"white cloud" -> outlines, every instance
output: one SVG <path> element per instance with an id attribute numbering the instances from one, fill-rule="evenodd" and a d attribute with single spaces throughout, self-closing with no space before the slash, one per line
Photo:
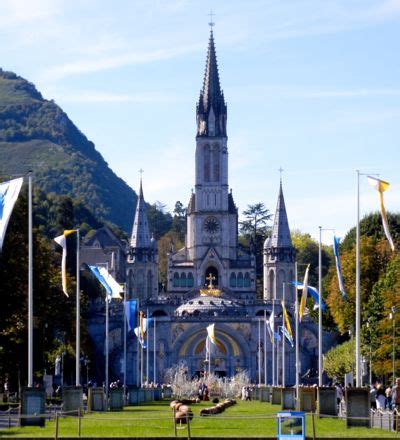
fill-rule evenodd
<path id="1" fill-rule="evenodd" d="M 185 55 L 191 52 L 202 49 L 201 45 L 182 45 L 184 46 L 169 48 L 171 47 L 154 50 L 139 52 L 133 52 L 93 59 L 82 59 L 48 68 L 42 73 L 43 80 L 56 81 L 74 75 L 80 75 L 124 67 L 130 65 L 148 63 L 165 60 Z"/>
<path id="2" fill-rule="evenodd" d="M 88 91 L 84 90 L 80 91 L 62 91 L 55 88 L 51 88 L 52 92 L 52 98 L 61 103 L 79 103 L 83 104 L 102 103 L 134 103 L 138 104 L 145 103 L 158 103 L 165 102 L 169 103 L 176 102 L 180 102 L 185 99 L 177 94 L 170 94 L 162 92 L 154 92 L 131 94 L 122 94 L 110 92 L 98 91 Z"/>

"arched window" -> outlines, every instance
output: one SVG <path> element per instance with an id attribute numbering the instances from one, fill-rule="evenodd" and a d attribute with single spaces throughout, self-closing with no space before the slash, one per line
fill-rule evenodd
<path id="1" fill-rule="evenodd" d="M 153 278 L 151 270 L 148 270 L 147 277 L 147 297 L 150 298 L 151 298 L 153 291 L 152 293 L 153 285 Z"/>
<path id="2" fill-rule="evenodd" d="M 179 287 L 180 285 L 179 275 L 176 271 L 174 274 L 173 281 L 173 287 Z"/>
<path id="3" fill-rule="evenodd" d="M 218 182 L 220 178 L 220 156 L 219 154 L 220 148 L 218 144 L 214 144 L 216 145 L 213 145 L 213 178 L 212 180 L 216 182 Z"/>
<path id="4" fill-rule="evenodd" d="M 128 281 L 129 285 L 128 283 L 129 300 L 130 299 L 134 297 L 135 287 L 135 282 L 133 269 L 129 271 Z"/>
<path id="5" fill-rule="evenodd" d="M 246 272 L 244 278 L 244 287 L 250 287 L 250 276 L 248 272 Z"/>
<path id="6" fill-rule="evenodd" d="M 194 281 L 193 274 L 190 272 L 187 277 L 187 286 L 188 288 L 192 288 L 194 285 Z"/>
<path id="7" fill-rule="evenodd" d="M 270 299 L 275 299 L 275 275 L 273 270 L 271 270 L 268 277 L 269 279 L 269 287 Z"/>
<path id="8" fill-rule="evenodd" d="M 295 287 L 290 283 L 294 280 L 293 271 L 291 270 L 289 274 L 289 277 L 288 282 L 289 288 L 287 289 L 287 293 L 288 293 L 287 297 L 289 301 L 295 301 Z"/>
<path id="9" fill-rule="evenodd" d="M 139 270 L 137 271 L 136 284 L 137 296 L 139 297 L 143 297 L 144 293 L 145 274 L 143 270 Z"/>
<path id="10" fill-rule="evenodd" d="M 235 288 L 236 288 L 237 285 L 236 274 L 232 272 L 230 276 L 230 287 Z"/>
<path id="11" fill-rule="evenodd" d="M 285 279 L 285 271 L 281 269 L 281 270 L 278 271 L 276 293 L 276 298 L 278 299 L 282 299 L 283 297 L 283 284 L 286 280 Z M 288 287 L 286 284 L 285 289 L 285 294 L 289 293 L 288 292 Z"/>
<path id="12" fill-rule="evenodd" d="M 210 147 L 211 146 L 207 145 L 204 148 L 204 180 L 205 182 L 209 182 L 210 180 L 210 161 L 211 163 Z"/>
<path id="13" fill-rule="evenodd" d="M 243 287 L 243 273 L 241 272 L 239 272 L 237 279 L 237 287 Z"/>
<path id="14" fill-rule="evenodd" d="M 185 273 L 181 273 L 180 280 L 180 287 L 186 287 L 186 275 Z"/>

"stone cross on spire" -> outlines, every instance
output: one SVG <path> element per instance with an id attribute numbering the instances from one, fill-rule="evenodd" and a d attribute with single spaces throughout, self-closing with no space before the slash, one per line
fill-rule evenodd
<path id="1" fill-rule="evenodd" d="M 278 170 L 280 174 L 280 180 L 282 183 L 282 174 L 284 170 L 281 166 Z"/>
<path id="2" fill-rule="evenodd" d="M 208 23 L 211 29 L 212 31 L 212 29 L 215 24 L 215 22 L 213 22 L 213 16 L 215 15 L 212 10 L 211 10 L 209 14 L 208 14 L 210 17 L 210 22 Z"/>

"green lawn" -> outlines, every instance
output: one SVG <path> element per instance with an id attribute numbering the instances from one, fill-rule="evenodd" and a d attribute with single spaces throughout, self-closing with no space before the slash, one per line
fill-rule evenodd
<path id="1" fill-rule="evenodd" d="M 121 412 L 115 412 L 87 414 L 81 419 L 81 437 L 174 437 L 174 429 L 172 417 L 172 412 L 169 407 L 169 401 L 156 402 L 142 406 L 128 407 Z M 191 405 L 194 413 L 194 418 L 191 423 L 191 433 L 193 437 L 276 437 L 276 421 L 275 414 L 281 410 L 279 406 L 258 402 L 244 402 L 238 401 L 237 405 L 229 408 L 222 414 L 205 418 L 198 417 L 201 407 L 211 406 L 210 402 L 201 403 L 197 405 Z M 320 419 L 315 417 L 317 438 L 327 437 L 356 438 L 396 438 L 395 434 L 379 429 L 353 428 L 347 429 L 344 421 L 326 418 Z M 5 430 L 0 430 L 0 436 L 27 437 L 54 437 L 55 431 L 55 422 L 47 422 L 45 428 L 28 427 Z M 78 432 L 78 420 L 74 418 L 59 418 L 59 437 L 76 437 Z M 312 438 L 312 426 L 311 417 L 307 417 L 307 436 Z M 187 438 L 187 430 L 178 430 L 178 436 Z"/>

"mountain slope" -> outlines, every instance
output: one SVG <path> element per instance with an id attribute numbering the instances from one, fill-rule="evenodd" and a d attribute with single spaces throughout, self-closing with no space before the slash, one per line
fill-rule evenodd
<path id="1" fill-rule="evenodd" d="M 62 109 L 52 101 L 45 100 L 31 83 L 11 72 L 6 72 L 0 69 L 0 176 L 5 177 L 25 173 L 30 169 L 34 171 L 34 183 L 44 191 L 68 195 L 75 199 L 80 199 L 98 217 L 111 221 L 129 233 L 133 220 L 133 214 L 137 199 L 136 193 L 120 178 L 113 172 L 93 144 L 77 128 Z"/>

